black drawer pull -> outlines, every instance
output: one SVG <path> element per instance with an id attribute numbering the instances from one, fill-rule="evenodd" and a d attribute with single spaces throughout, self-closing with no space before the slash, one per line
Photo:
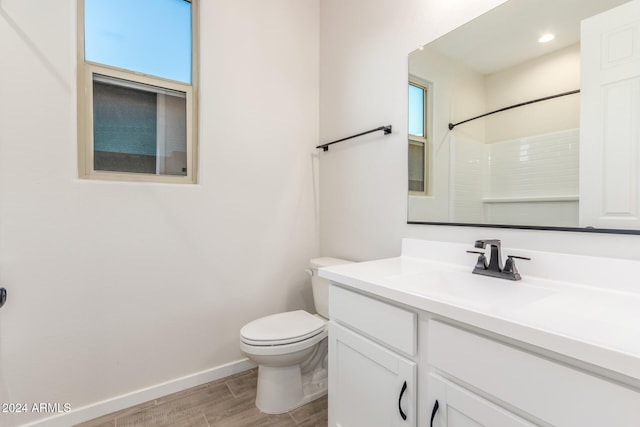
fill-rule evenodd
<path id="1" fill-rule="evenodd" d="M 7 297 L 7 292 L 5 288 L 0 288 L 0 307 L 1 307 L 5 304 Z"/>
<path id="2" fill-rule="evenodd" d="M 405 420 L 407 419 L 407 415 L 403 412 L 401 405 L 401 400 L 407 388 L 407 383 L 405 380 L 401 390 L 398 401 L 398 407 L 400 415 L 404 421 Z"/>
<path id="3" fill-rule="evenodd" d="M 432 410 L 430 422 L 430 427 L 433 427 L 433 422 L 436 414 L 439 408 L 439 404 L 438 400 L 436 400 Z"/>

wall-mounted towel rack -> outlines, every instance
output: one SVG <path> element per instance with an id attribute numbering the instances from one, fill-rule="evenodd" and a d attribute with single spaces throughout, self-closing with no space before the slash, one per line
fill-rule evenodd
<path id="1" fill-rule="evenodd" d="M 378 131 L 384 131 L 385 135 L 392 133 L 392 125 L 386 125 L 388 126 L 383 126 L 351 136 L 337 140 L 327 143 L 316 146 L 316 148 L 321 148 L 325 151 L 328 151 L 330 145 L 350 139 L 355 138 L 360 136 Z"/>
<path id="2" fill-rule="evenodd" d="M 449 123 L 448 126 L 449 130 L 453 130 L 456 126 L 490 115 L 500 112 L 519 107 L 543 101 L 565 96 L 575 94 L 581 91 L 578 89 L 558 94 L 536 99 L 529 101 L 513 105 L 496 110 L 456 123 Z"/>

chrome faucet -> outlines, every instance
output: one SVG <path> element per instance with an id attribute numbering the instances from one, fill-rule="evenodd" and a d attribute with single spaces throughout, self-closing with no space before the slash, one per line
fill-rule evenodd
<path id="1" fill-rule="evenodd" d="M 490 247 L 490 257 L 488 262 L 484 251 L 466 251 L 470 253 L 474 253 L 479 255 L 475 266 L 472 273 L 511 280 L 520 280 L 521 277 L 516 267 L 514 258 L 529 260 L 531 258 L 509 255 L 507 260 L 503 268 L 501 252 L 501 241 L 497 239 L 483 239 L 481 240 L 476 240 L 474 244 L 474 248 L 485 249 L 488 244 Z"/>

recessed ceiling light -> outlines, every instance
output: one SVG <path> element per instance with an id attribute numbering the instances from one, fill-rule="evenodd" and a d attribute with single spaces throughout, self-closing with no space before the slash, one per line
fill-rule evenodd
<path id="1" fill-rule="evenodd" d="M 546 34 L 542 35 L 538 40 L 539 43 L 546 43 L 554 39 L 556 35 L 549 33 Z"/>

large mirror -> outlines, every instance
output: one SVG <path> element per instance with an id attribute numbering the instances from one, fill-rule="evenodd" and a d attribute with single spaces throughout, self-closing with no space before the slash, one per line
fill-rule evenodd
<path id="1" fill-rule="evenodd" d="M 637 159 L 615 177 L 598 179 L 598 171 L 590 172 L 591 164 L 581 164 L 593 154 L 583 152 L 586 145 L 584 122 L 612 112 L 585 113 L 586 94 L 584 85 L 586 61 L 581 35 L 581 22 L 622 5 L 629 0 L 510 0 L 463 26 L 409 54 L 408 162 L 409 168 L 408 223 L 469 225 L 631 233 L 640 233 L 639 218 L 628 220 L 637 206 L 599 206 L 613 203 L 616 179 L 629 187 L 625 191 L 636 192 L 618 204 L 637 198 L 638 182 Z M 638 152 L 635 140 L 619 149 L 609 148 L 608 160 L 596 160 L 612 176 L 616 161 L 624 161 L 624 156 Z M 630 48 L 624 44 L 593 48 L 615 59 L 637 55 L 636 40 Z M 595 144 L 613 144 L 621 139 L 619 133 L 597 140 Z M 591 217 L 585 209 L 600 210 Z M 598 200 L 588 201 L 592 190 Z M 599 221 L 608 215 L 614 220 Z"/>

